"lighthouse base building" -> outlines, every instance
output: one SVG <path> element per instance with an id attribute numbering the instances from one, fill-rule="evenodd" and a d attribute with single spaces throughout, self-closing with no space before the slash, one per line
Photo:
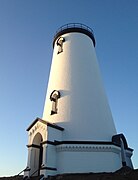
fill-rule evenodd
<path id="1" fill-rule="evenodd" d="M 66 26 L 62 26 L 56 33 L 53 43 L 53 48 L 54 48 L 50 74 L 44 110 L 42 119 L 40 118 L 35 119 L 33 123 L 28 128 L 28 157 L 27 166 L 24 172 L 24 177 L 43 175 L 43 177 L 52 176 L 57 174 L 70 173 L 108 172 L 113 172 L 119 169 L 123 166 L 127 166 L 133 168 L 131 157 L 134 149 L 129 148 L 125 136 L 122 134 L 117 134 L 110 109 L 103 86 L 95 51 L 95 39 L 92 30 L 87 26 L 80 24 L 67 24 Z"/>

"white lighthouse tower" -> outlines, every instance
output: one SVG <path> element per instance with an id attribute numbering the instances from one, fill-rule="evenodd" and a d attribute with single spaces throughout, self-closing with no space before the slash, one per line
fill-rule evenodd
<path id="1" fill-rule="evenodd" d="M 59 29 L 56 34 L 53 41 L 53 56 L 46 98 L 42 120 L 38 117 L 27 129 L 29 137 L 28 148 L 28 158 L 27 167 L 24 174 L 27 176 L 43 175 L 45 176 L 66 173 L 103 172 L 113 172 L 122 167 L 123 166 L 128 166 L 132 168 L 131 158 L 133 150 L 127 146 L 127 142 L 123 134 L 117 134 L 111 112 L 103 86 L 95 51 L 95 40 L 93 32 L 89 27 L 81 24 L 67 24 Z"/>

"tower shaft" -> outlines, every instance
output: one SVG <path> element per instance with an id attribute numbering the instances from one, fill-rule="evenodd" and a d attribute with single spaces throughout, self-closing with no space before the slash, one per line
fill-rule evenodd
<path id="1" fill-rule="evenodd" d="M 111 140 L 112 135 L 116 135 L 116 132 L 109 105 L 105 94 L 97 60 L 93 40 L 88 35 L 81 32 L 74 28 L 74 32 L 68 32 L 61 35 L 54 39 L 54 48 L 51 68 L 48 87 L 44 111 L 42 119 L 47 120 L 52 123 L 55 123 L 63 127 L 69 131 L 64 134 L 63 139 L 68 140 L 72 139 L 73 140 Z M 50 96 L 54 89 L 60 92 L 61 96 L 58 101 L 57 108 L 57 113 L 51 116 L 52 101 L 50 100 Z M 57 40 L 62 37 L 64 40 L 62 47 L 62 52 L 58 53 L 59 47 Z"/>

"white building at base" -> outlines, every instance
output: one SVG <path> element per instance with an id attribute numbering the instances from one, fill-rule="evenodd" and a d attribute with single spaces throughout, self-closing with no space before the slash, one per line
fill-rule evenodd
<path id="1" fill-rule="evenodd" d="M 54 38 L 53 45 L 53 56 L 46 98 L 43 115 L 42 119 L 38 118 L 27 128 L 29 140 L 28 145 L 28 158 L 27 167 L 24 171 L 24 176 L 31 176 L 42 175 L 46 176 L 67 173 L 108 172 L 113 172 L 119 169 L 123 166 L 133 167 L 131 160 L 133 149 L 129 148 L 126 140 L 123 134 L 117 134 L 107 98 L 104 90 L 95 51 L 95 39 L 92 30 L 87 26 L 80 24 L 68 24 L 61 27 L 57 32 Z"/>

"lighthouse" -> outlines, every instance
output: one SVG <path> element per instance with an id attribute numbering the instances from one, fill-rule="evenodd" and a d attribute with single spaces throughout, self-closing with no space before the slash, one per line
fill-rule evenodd
<path id="1" fill-rule="evenodd" d="M 117 135 L 117 133 L 102 81 L 98 63 L 95 50 L 95 46 L 96 44 L 94 34 L 91 28 L 85 25 L 77 23 L 72 23 L 63 26 L 57 30 L 53 40 L 53 55 L 46 97 L 42 119 L 37 117 L 27 129 L 28 133 L 28 157 L 27 166 L 24 172 L 24 176 L 32 176 L 43 175 L 44 177 L 51 176 L 58 174 L 69 173 L 109 172 L 113 172 L 119 169 L 123 166 L 128 166 L 133 168 L 131 157 L 133 153 L 133 149 L 129 148 L 125 137 L 122 133 Z"/>

